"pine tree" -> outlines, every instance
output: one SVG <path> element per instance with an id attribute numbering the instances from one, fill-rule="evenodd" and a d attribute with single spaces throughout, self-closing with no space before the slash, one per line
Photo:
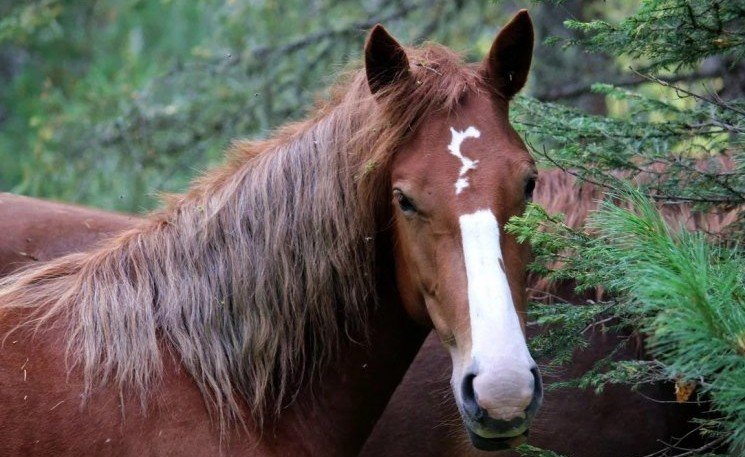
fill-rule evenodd
<path id="1" fill-rule="evenodd" d="M 582 307 L 536 306 L 533 311 L 539 322 L 558 323 L 551 338 L 535 342 L 540 349 L 564 357 L 580 343 L 577 330 L 597 319 L 618 318 L 620 325 L 635 328 L 644 335 L 652 360 L 615 362 L 603 360 L 577 383 L 599 389 L 607 383 L 638 384 L 670 379 L 680 388 L 679 399 L 686 400 L 694 386 L 700 399 L 708 400 L 716 414 L 699 419 L 698 429 L 707 439 L 707 445 L 695 450 L 670 448 L 665 455 L 712 455 L 713 451 L 745 456 L 745 255 L 741 243 L 745 230 L 741 209 L 745 208 L 745 100 L 742 89 L 745 79 L 745 2 L 706 0 L 643 0 L 633 14 L 617 23 L 567 21 L 566 26 L 583 34 L 578 38 L 553 42 L 613 56 L 629 68 L 622 85 L 636 87 L 632 90 L 600 82 L 591 87 L 594 93 L 603 94 L 617 113 L 606 116 L 593 116 L 569 107 L 522 98 L 515 117 L 534 153 L 547 165 L 555 166 L 606 190 L 606 199 L 583 230 L 573 230 L 535 205 L 508 227 L 519 238 L 532 243 L 537 255 L 533 269 L 554 279 L 575 281 L 579 289 L 602 287 L 609 301 Z M 692 222 L 716 218 L 707 232 Z M 537 449 L 525 450 L 525 455 L 541 455 Z M 681 221 L 673 215 L 691 215 L 690 220 Z M 561 267 L 550 269 L 560 259 Z"/>

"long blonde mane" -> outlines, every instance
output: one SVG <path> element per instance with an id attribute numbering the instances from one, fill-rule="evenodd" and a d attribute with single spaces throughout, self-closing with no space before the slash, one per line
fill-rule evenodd
<path id="1" fill-rule="evenodd" d="M 241 419 L 246 406 L 259 424 L 285 407 L 301 387 L 320 376 L 321 370 L 334 360 L 349 334 L 364 338 L 365 321 L 376 299 L 376 246 L 389 217 L 388 171 L 391 158 L 429 114 L 455 109 L 465 94 L 483 87 L 476 69 L 463 65 L 459 57 L 441 46 L 407 50 L 412 66 L 411 82 L 393 85 L 372 97 L 363 70 L 354 72 L 332 90 L 332 97 L 308 120 L 282 128 L 270 140 L 235 143 L 225 165 L 197 179 L 185 195 L 169 197 L 163 210 L 151 214 L 144 224 L 87 253 L 67 256 L 0 281 L 0 312 L 19 311 L 26 316 L 21 324 L 42 332 L 52 324 L 65 326 L 70 370 L 81 370 L 87 391 L 108 383 L 145 401 L 163 374 L 165 350 L 172 351 L 201 390 L 209 410 L 224 424 Z"/>

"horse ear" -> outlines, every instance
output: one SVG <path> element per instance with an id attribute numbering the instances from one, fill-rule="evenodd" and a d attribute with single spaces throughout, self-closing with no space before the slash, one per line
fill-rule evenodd
<path id="1" fill-rule="evenodd" d="M 533 25 L 527 10 L 523 9 L 516 14 L 500 32 L 493 43 L 489 52 L 482 65 L 482 71 L 497 92 L 508 99 L 512 98 L 525 84 L 531 64 L 534 38 Z"/>
<path id="2" fill-rule="evenodd" d="M 381 89 L 397 81 L 407 78 L 410 72 L 408 59 L 403 48 L 387 31 L 382 25 L 377 24 L 368 35 L 365 45 L 365 65 L 367 80 L 372 93 L 376 93 Z"/>

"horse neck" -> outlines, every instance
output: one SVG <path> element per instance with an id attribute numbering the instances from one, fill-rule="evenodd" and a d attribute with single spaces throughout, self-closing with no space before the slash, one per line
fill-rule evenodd
<path id="1" fill-rule="evenodd" d="M 345 270 L 365 268 L 363 262 L 375 265 L 375 270 L 363 272 L 363 276 L 371 275 L 377 279 L 367 284 L 376 288 L 360 293 L 365 281 L 344 275 L 330 276 L 324 280 L 343 282 L 356 293 L 337 296 L 337 311 L 348 315 L 363 314 L 364 336 L 341 320 L 339 352 L 319 374 L 319 380 L 302 386 L 295 399 L 280 415 L 274 424 L 266 424 L 274 433 L 265 430 L 262 434 L 265 440 L 270 436 L 287 446 L 302 446 L 311 455 L 353 455 L 358 453 L 424 340 L 427 332 L 410 319 L 401 305 L 393 276 L 390 232 L 375 233 L 375 227 L 386 227 L 390 214 L 377 214 L 377 207 L 362 225 L 342 219 L 337 221 L 338 226 L 329 228 L 329 220 L 307 220 L 308 226 L 302 223 L 303 213 L 300 209 L 294 219 L 302 224 L 296 230 L 319 233 L 325 241 L 315 240 L 320 245 L 331 240 L 334 246 L 327 255 L 339 257 L 339 249 L 346 249 Z M 302 182 L 306 196 L 309 188 L 314 189 L 316 202 L 327 202 L 342 196 L 337 202 L 339 211 L 361 211 L 351 194 L 343 196 L 355 179 L 338 171 L 344 169 L 348 173 L 360 168 L 360 159 L 347 151 L 343 139 L 344 135 L 354 136 L 355 124 L 361 124 L 360 120 L 345 119 L 341 122 L 332 115 L 316 124 L 303 135 L 311 136 L 313 147 L 310 152 L 290 147 L 288 156 L 297 157 L 307 153 L 309 158 L 321 170 L 294 179 Z M 331 235 L 346 229 L 355 231 L 358 239 L 339 240 Z M 332 155 L 317 155 L 326 147 Z M 342 187 L 336 189 L 327 187 L 329 181 Z M 364 299 L 364 295 L 375 295 L 375 301 Z M 300 206 L 309 207 L 315 202 L 309 202 Z M 366 311 L 354 307 L 368 306 Z M 307 357 L 314 357 L 313 352 L 307 352 Z M 269 230 L 276 231 L 279 227 L 273 226 Z M 297 166 L 292 173 L 300 173 Z"/>
<path id="2" fill-rule="evenodd" d="M 338 364 L 329 368 L 317 386 L 303 391 L 296 402 L 282 415 L 273 440 L 292 446 L 300 445 L 303 449 L 290 449 L 298 454 L 304 452 L 309 455 L 346 456 L 358 454 L 421 346 L 429 330 L 414 323 L 404 311 L 392 282 L 388 281 L 379 290 L 380 304 L 369 318 L 369 335 L 368 344 L 347 344 L 341 351 Z"/>
<path id="3" fill-rule="evenodd" d="M 365 320 L 364 335 L 349 329 L 340 329 L 343 335 L 339 350 L 331 363 L 323 369 L 317 380 L 303 385 L 293 401 L 274 419 L 265 424 L 259 436 L 275 450 L 287 450 L 289 455 L 314 455 L 341 456 L 356 455 L 361 449 L 426 337 L 428 330 L 415 323 L 406 313 L 400 300 L 395 282 L 390 233 L 383 232 L 376 235 L 375 246 L 375 303 Z"/>
<path id="4" fill-rule="evenodd" d="M 111 382 L 141 395 L 143 401 L 163 371 L 163 345 L 171 346 L 180 364 L 201 390 L 207 407 L 219 417 L 221 426 L 243 414 L 289 438 L 283 441 L 318 447 L 313 455 L 352 454 L 360 448 L 422 342 L 425 334 L 410 321 L 399 302 L 390 267 L 391 259 L 380 258 L 391 252 L 388 235 L 375 233 L 383 224 L 356 196 L 356 176 L 363 158 L 346 150 L 360 120 L 350 122 L 337 115 L 263 145 L 264 155 L 242 150 L 242 157 L 198 182 L 187 195 L 173 201 L 167 210 L 89 254 L 63 258 L 32 271 L 4 290 L 8 307 L 32 309 L 37 322 L 51 323 L 62 316 L 69 322 L 67 350 L 81 369 L 88 394 L 100 384 Z M 101 338 L 100 326 L 110 329 L 112 343 Z M 334 424 L 327 433 L 318 433 L 324 423 Z M 265 427 L 260 436 L 272 436 Z M 365 199 L 370 205 L 381 198 Z"/>

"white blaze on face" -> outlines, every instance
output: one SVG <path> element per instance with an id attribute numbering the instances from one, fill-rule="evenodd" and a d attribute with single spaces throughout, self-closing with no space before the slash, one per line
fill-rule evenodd
<path id="1" fill-rule="evenodd" d="M 461 151 L 461 145 L 466 138 L 480 138 L 480 131 L 473 126 L 469 126 L 466 130 L 460 131 L 450 128 L 452 136 L 448 149 L 450 153 L 458 158 L 461 162 L 461 166 L 458 177 L 455 184 L 456 195 L 469 186 L 468 179 L 465 175 L 470 169 L 476 169 L 479 160 L 473 160 L 463 155 Z"/>
<path id="2" fill-rule="evenodd" d="M 481 378 L 485 383 L 493 381 L 497 389 L 504 389 L 509 384 L 515 383 L 529 387 L 530 381 L 523 383 L 522 380 L 535 364 L 529 353 L 513 301 L 503 262 L 500 244 L 500 229 L 496 218 L 490 210 L 480 210 L 473 213 L 460 216 L 459 220 L 461 232 L 467 281 L 467 289 L 471 334 L 471 356 L 469 361 L 461 361 L 461 367 L 476 364 L 480 373 L 475 382 Z M 495 390 L 490 387 L 484 386 L 489 390 Z"/>

